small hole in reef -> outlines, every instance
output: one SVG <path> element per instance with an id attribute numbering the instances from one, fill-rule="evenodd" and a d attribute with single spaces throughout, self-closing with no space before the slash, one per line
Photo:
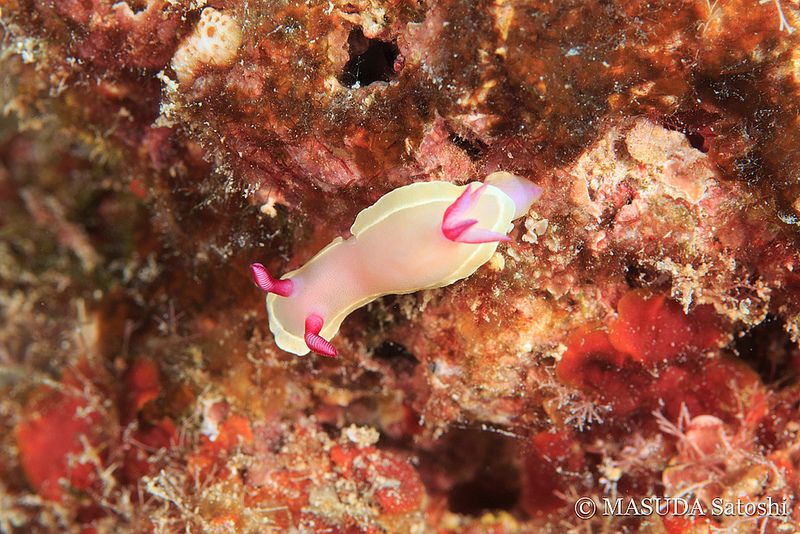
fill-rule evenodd
<path id="1" fill-rule="evenodd" d="M 207 30 L 207 35 L 209 38 L 213 37 L 215 33 L 215 29 L 214 26 L 210 26 Z"/>
<path id="2" fill-rule="evenodd" d="M 470 439 L 461 445 L 473 451 L 479 451 L 482 455 L 477 464 L 472 466 L 473 472 L 469 478 L 458 483 L 452 487 L 448 495 L 448 507 L 451 512 L 475 516 L 479 516 L 490 510 L 513 510 L 517 505 L 521 493 L 520 474 L 515 463 L 516 447 L 514 440 L 495 434 L 484 432 L 480 434 L 473 433 Z M 473 440 L 482 441 L 477 448 Z"/>
<path id="3" fill-rule="evenodd" d="M 255 325 L 250 324 L 246 326 L 244 334 L 244 339 L 246 340 L 250 340 L 253 336 L 255 333 Z"/>
<path id="4" fill-rule="evenodd" d="M 375 82 L 382 81 L 387 82 L 396 77 L 395 65 L 399 55 L 399 50 L 396 43 L 367 38 L 359 27 L 350 32 L 348 39 L 349 58 L 339 79 L 343 85 L 354 88 L 366 86 Z"/>
<path id="5" fill-rule="evenodd" d="M 321 421 L 320 426 L 324 432 L 328 435 L 328 437 L 333 439 L 337 439 L 341 433 L 341 429 L 339 427 L 337 423 L 328 421 Z"/>
<path id="6" fill-rule="evenodd" d="M 686 136 L 692 147 L 702 152 L 707 153 L 709 149 L 708 143 L 703 135 L 698 132 L 691 132 L 686 134 Z"/>
<path id="7" fill-rule="evenodd" d="M 441 438 L 433 450 L 423 453 L 420 458 L 423 480 L 432 494 L 444 489 L 447 493 L 448 509 L 454 513 L 477 516 L 492 510 L 517 511 L 521 492 L 521 471 L 517 439 L 492 432 L 474 429 L 454 429 Z M 452 485 L 442 482 L 452 480 Z"/>
<path id="8" fill-rule="evenodd" d="M 410 372 L 419 364 L 419 360 L 402 345 L 392 341 L 385 341 L 374 350 L 374 358 L 385 361 L 397 372 Z"/>
<path id="9" fill-rule="evenodd" d="M 630 264 L 625 267 L 625 278 L 627 283 L 629 287 L 634 288 L 638 288 L 644 286 L 644 274 L 642 270 L 638 265 L 634 264 Z"/>
<path id="10" fill-rule="evenodd" d="M 736 340 L 733 348 L 740 358 L 751 366 L 761 377 L 764 382 L 768 384 L 779 382 L 783 384 L 791 383 L 797 378 L 796 373 L 793 369 L 793 363 L 800 356 L 798 348 L 784 328 L 783 321 L 773 315 L 769 315 L 762 323 L 754 327 Z"/>
<path id="11" fill-rule="evenodd" d="M 451 512 L 477 516 L 489 510 L 512 510 L 516 505 L 520 495 L 520 490 L 514 481 L 510 482 L 505 478 L 508 472 L 501 473 L 488 469 L 483 469 L 471 480 L 457 484 L 450 492 L 448 498 L 449 508 Z"/>
<path id="12" fill-rule="evenodd" d="M 686 137 L 692 147 L 704 153 L 708 153 L 712 139 L 714 136 L 712 127 L 719 118 L 717 115 L 701 109 L 688 109 L 678 114 L 664 118 L 660 123 L 667 129 L 683 133 Z M 706 134 L 702 133 L 706 130 Z"/>

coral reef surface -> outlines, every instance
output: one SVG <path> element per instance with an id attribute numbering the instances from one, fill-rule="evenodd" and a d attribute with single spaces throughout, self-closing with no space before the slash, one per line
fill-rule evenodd
<path id="1" fill-rule="evenodd" d="M 536 533 L 540 532 L 791 533 L 800 529 L 800 11 L 797 0 L 323 0 L 0 0 L 0 497 L 0 532 L 153 532 Z M 295 270 L 349 228 L 356 214 L 390 191 L 416 182 L 478 182 L 495 171 L 511 172 L 542 186 L 543 194 L 475 275 L 446 287 L 381 298 L 346 318 L 336 340 L 338 358 L 298 357 L 278 349 L 269 330 L 262 294 L 250 281 L 248 266 L 259 261 L 273 274 Z M 649 513 L 638 508 L 646 498 L 669 504 Z M 593 518 L 581 513 L 580 502 L 598 507 Z M 681 499 L 700 508 L 679 510 Z"/>

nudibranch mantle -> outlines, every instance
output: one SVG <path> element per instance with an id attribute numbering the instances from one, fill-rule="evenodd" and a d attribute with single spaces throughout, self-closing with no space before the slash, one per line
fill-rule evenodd
<path id="1" fill-rule="evenodd" d="M 384 295 L 401 294 L 442 287 L 469 276 L 490 259 L 517 217 L 525 214 L 534 200 L 541 194 L 541 189 L 529 181 L 506 172 L 497 172 L 489 176 L 483 185 L 476 182 L 462 186 L 442 181 L 416 183 L 395 189 L 358 214 L 350 230 L 352 236 L 346 239 L 336 238 L 303 266 L 286 274 L 278 281 L 272 279 L 259 263 L 252 266 L 257 283 L 265 290 L 284 284 L 280 290 L 270 289 L 266 301 L 270 327 L 279 348 L 295 354 L 306 355 L 311 349 L 332 357 L 336 350 L 327 341 L 336 335 L 342 322 L 351 312 Z M 459 218 L 446 228 L 449 216 Z"/>

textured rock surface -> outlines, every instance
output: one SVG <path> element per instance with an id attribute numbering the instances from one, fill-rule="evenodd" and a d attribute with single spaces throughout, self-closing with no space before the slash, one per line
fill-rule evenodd
<path id="1" fill-rule="evenodd" d="M 800 62 L 797 3 L 747 0 L 670 2 L 400 1 L 313 2 L 5 0 L 0 9 L 0 325 L 0 531 L 283 532 L 559 532 L 572 529 L 665 532 L 793 532 L 800 520 L 800 404 L 800 255 Z M 478 181 L 496 169 L 513 172 L 539 183 L 546 192 L 489 263 L 467 280 L 439 290 L 383 299 L 348 317 L 336 342 L 342 359 L 296 358 L 274 347 L 261 298 L 248 279 L 247 264 L 259 260 L 277 274 L 295 268 L 348 228 L 357 212 L 394 187 L 422 180 Z M 769 518 L 653 516 L 577 519 L 572 504 L 579 497 L 692 495 L 707 505 L 714 498 L 789 502 L 789 516 Z"/>

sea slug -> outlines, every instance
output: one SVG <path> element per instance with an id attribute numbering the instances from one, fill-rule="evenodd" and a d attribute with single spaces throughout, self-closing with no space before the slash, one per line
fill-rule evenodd
<path id="1" fill-rule="evenodd" d="M 476 182 L 461 186 L 442 181 L 416 183 L 393 190 L 359 213 L 350 229 L 352 236 L 347 239 L 337 238 L 300 268 L 286 274 L 279 280 L 272 277 L 260 262 L 250 266 L 255 284 L 267 293 L 266 302 L 270 327 L 279 348 L 303 356 L 310 351 L 335 358 L 337 350 L 329 341 L 338 331 L 343 320 L 354 310 L 386 294 L 403 294 L 445 286 L 469 276 L 492 257 L 500 241 L 506 241 L 513 220 L 526 214 L 530 206 L 541 194 L 541 188 L 527 180 L 507 172 L 495 172 L 487 177 L 484 185 Z"/>

